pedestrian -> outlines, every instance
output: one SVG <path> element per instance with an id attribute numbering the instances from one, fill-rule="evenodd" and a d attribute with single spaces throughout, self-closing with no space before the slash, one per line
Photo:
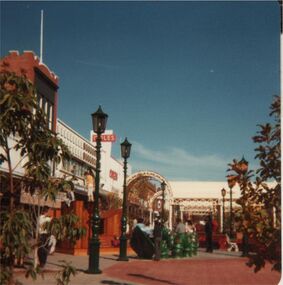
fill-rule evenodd
<path id="1" fill-rule="evenodd" d="M 197 230 L 196 229 L 194 225 L 191 220 L 188 220 L 186 223 L 186 233 L 193 233 Z"/>
<path id="2" fill-rule="evenodd" d="M 87 169 L 89 170 L 84 173 L 85 177 L 85 182 L 88 195 L 88 201 L 93 202 L 94 200 L 93 194 L 94 190 L 94 177 L 92 172 L 91 169 Z"/>
<path id="3" fill-rule="evenodd" d="M 138 227 L 145 233 L 150 236 L 152 231 L 151 230 L 149 227 L 144 224 L 144 219 L 142 218 L 138 218 L 137 221 L 136 227 Z"/>
<path id="4" fill-rule="evenodd" d="M 54 251 L 55 252 L 57 241 L 55 236 L 53 235 L 52 234 L 49 238 L 48 246 L 50 247 L 49 254 L 52 255 L 53 255 Z"/>
<path id="5" fill-rule="evenodd" d="M 132 230 L 136 227 L 137 221 L 136 217 L 135 219 L 134 217 L 132 224 Z"/>
<path id="6" fill-rule="evenodd" d="M 153 235 L 155 245 L 155 249 L 154 260 L 159 262 L 161 254 L 161 250 L 162 232 L 162 225 L 160 219 L 156 219 L 154 224 Z"/>
<path id="7" fill-rule="evenodd" d="M 43 207 L 42 213 L 39 217 L 38 221 L 39 229 L 39 247 L 37 252 L 38 254 L 39 263 L 40 267 L 44 267 L 47 261 L 47 257 L 50 250 L 49 241 L 49 237 L 47 229 L 47 223 L 50 223 L 51 219 L 52 218 L 48 216 L 48 207 Z"/>
<path id="8" fill-rule="evenodd" d="M 65 203 L 66 201 L 67 206 L 70 207 L 72 202 L 75 200 L 75 196 L 73 191 L 69 189 L 67 189 L 66 198 Z"/>
<path id="9" fill-rule="evenodd" d="M 180 218 L 177 218 L 177 225 L 175 231 L 177 233 L 184 233 L 186 232 L 186 228 L 185 225 Z"/>
<path id="10" fill-rule="evenodd" d="M 111 239 L 111 243 L 113 247 L 119 247 L 120 243 L 120 240 L 118 236 L 114 235 L 114 237 L 112 241 Z"/>
<path id="11" fill-rule="evenodd" d="M 206 243 L 206 252 L 208 252 L 212 253 L 213 251 L 213 230 L 212 219 L 211 215 L 208 215 L 206 219 L 205 227 Z"/>

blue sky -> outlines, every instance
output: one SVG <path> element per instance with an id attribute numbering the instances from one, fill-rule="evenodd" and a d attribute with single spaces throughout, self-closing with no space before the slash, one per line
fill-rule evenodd
<path id="1" fill-rule="evenodd" d="M 6 55 L 9 50 L 32 50 L 39 55 L 40 21 L 40 10 L 44 9 L 44 63 L 60 77 L 58 117 L 88 139 L 91 127 L 91 115 L 101 103 L 104 111 L 109 115 L 108 128 L 114 130 L 118 138 L 113 147 L 114 156 L 120 158 L 120 143 L 126 135 L 133 146 L 129 162 L 135 170 L 154 170 L 170 180 L 192 180 L 215 181 L 225 180 L 227 165 L 233 158 L 240 159 L 243 154 L 253 168 L 256 164 L 254 148 L 251 138 L 257 131 L 257 124 L 267 122 L 272 95 L 279 94 L 279 1 L 253 2 L 222 1 L 218 2 L 80 2 L 5 2 L 1 1 L 1 56 Z"/>

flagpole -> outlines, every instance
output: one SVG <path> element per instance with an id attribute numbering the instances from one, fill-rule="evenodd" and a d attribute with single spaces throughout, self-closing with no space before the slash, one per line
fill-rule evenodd
<path id="1" fill-rule="evenodd" d="M 44 62 L 43 61 L 43 10 L 41 10 L 41 22 L 40 37 L 40 63 Z"/>

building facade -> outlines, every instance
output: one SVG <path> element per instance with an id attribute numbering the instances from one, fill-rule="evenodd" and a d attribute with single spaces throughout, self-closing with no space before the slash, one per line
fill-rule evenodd
<path id="1" fill-rule="evenodd" d="M 51 175 L 56 178 L 74 179 L 74 194 L 71 202 L 68 197 L 68 193 L 61 193 L 55 202 L 45 200 L 41 202 L 38 201 L 38 196 L 34 197 L 22 190 L 21 181 L 25 174 L 24 163 L 19 151 L 12 150 L 11 156 L 14 180 L 17 180 L 19 186 L 17 190 L 17 203 L 24 204 L 28 207 L 28 204 L 41 205 L 47 205 L 53 209 L 53 215 L 57 217 L 65 213 L 72 211 L 80 217 L 82 224 L 87 230 L 87 235 L 73 246 L 63 243 L 60 248 L 74 254 L 77 251 L 87 251 L 89 237 L 91 233 L 91 228 L 90 223 L 93 212 L 93 203 L 88 201 L 85 180 L 85 173 L 90 167 L 95 174 L 96 160 L 96 154 L 95 141 L 87 140 L 61 120 L 57 119 L 59 78 L 31 51 L 26 51 L 21 54 L 17 51 L 11 51 L 8 55 L 2 58 L 0 63 L 1 67 L 1 72 L 12 72 L 19 76 L 24 76 L 34 85 L 38 106 L 42 108 L 46 115 L 49 123 L 49 128 L 67 145 L 71 156 L 70 160 L 64 160 L 57 164 L 49 162 L 52 170 Z M 100 205 L 105 206 L 110 199 L 107 199 L 108 193 L 116 193 L 118 197 L 122 197 L 123 184 L 123 163 L 113 157 L 111 153 L 112 149 L 112 143 L 116 142 L 116 137 L 111 130 L 105 132 L 102 144 L 101 157 L 101 164 Z M 120 235 L 120 226 L 121 210 L 119 205 L 119 209 L 115 208 L 108 209 L 101 207 L 101 229 L 100 231 L 102 242 L 109 244 L 109 239 L 113 239 L 113 235 Z M 9 201 L 9 194 L 2 178 L 8 171 L 8 166 L 5 162 L 0 165 L 1 179 L 1 193 L 6 193 L 7 198 L 1 199 L 1 206 L 4 200 Z M 11 146 L 16 138 L 10 137 L 9 140 Z M 111 195 L 111 205 L 118 205 L 113 202 L 113 195 Z M 132 170 L 129 166 L 128 173 Z M 93 133 L 91 137 L 93 140 Z"/>
<path id="2" fill-rule="evenodd" d="M 112 152 L 112 147 L 113 143 L 116 143 L 117 139 L 116 134 L 114 134 L 113 130 L 107 130 L 102 134 L 101 151 L 101 176 L 100 180 L 103 186 L 106 191 L 118 193 L 120 196 L 122 191 L 123 183 L 123 165 L 122 161 L 117 159 L 113 157 Z M 94 147 L 96 144 L 96 135 L 92 130 L 90 133 L 90 141 Z M 127 172 L 129 176 L 131 173 L 131 167 L 132 166 L 128 165 L 128 169 Z"/>
<path id="3" fill-rule="evenodd" d="M 12 72 L 19 76 L 24 76 L 35 86 L 35 93 L 38 104 L 43 110 L 48 120 L 50 130 L 55 132 L 56 130 L 57 107 L 58 97 L 59 79 L 57 75 L 48 68 L 45 64 L 41 63 L 38 57 L 31 51 L 25 51 L 21 54 L 17 51 L 10 51 L 8 55 L 0 59 L 0 72 Z M 24 170 L 23 166 L 27 161 L 21 157 L 20 152 L 15 150 L 13 147 L 16 143 L 17 137 L 10 136 L 8 139 L 8 144 L 10 147 L 11 167 L 13 170 L 13 175 L 17 185 L 15 194 L 17 202 L 30 203 L 31 197 L 22 196 L 21 184 L 19 182 L 24 174 Z M 6 181 L 5 176 L 8 171 L 8 165 L 5 160 L 0 166 L 1 178 L 1 193 L 4 193 L 0 203 L 4 205 L 9 200 L 9 196 L 6 192 Z M 55 169 L 54 165 L 51 161 L 50 164 L 52 174 L 54 174 Z M 60 207 L 60 201 L 59 203 L 52 204 L 57 207 Z M 2 151 L 1 147 L 0 151 Z"/>
<path id="4" fill-rule="evenodd" d="M 44 63 L 40 62 L 39 57 L 35 55 L 33 51 L 25 51 L 21 54 L 17 51 L 10 51 L 8 55 L 4 57 L 0 60 L 0 71 L 2 72 L 5 70 L 13 72 L 18 75 L 25 75 L 30 82 L 32 82 L 35 87 L 38 104 L 44 111 L 49 121 L 49 126 L 51 130 L 56 131 L 56 125 L 57 113 L 59 80 L 58 76 L 47 67 Z"/>
<path id="5" fill-rule="evenodd" d="M 95 172 L 96 162 L 96 153 L 95 142 L 86 139 L 61 120 L 57 118 L 57 135 L 67 146 L 71 154 L 71 159 L 62 161 L 61 163 L 56 166 L 56 177 L 68 177 L 75 176 L 76 180 L 74 181 L 75 185 L 75 191 L 82 194 L 87 195 L 85 184 L 85 177 L 84 173 L 90 168 Z M 114 158 L 111 153 L 113 140 L 111 141 L 107 140 L 102 142 L 101 157 L 100 189 L 100 194 L 105 195 L 110 192 L 115 192 L 120 196 L 122 195 L 123 181 L 123 164 Z M 112 130 L 107 130 L 104 135 L 114 137 Z M 91 139 L 93 135 L 91 131 Z"/>

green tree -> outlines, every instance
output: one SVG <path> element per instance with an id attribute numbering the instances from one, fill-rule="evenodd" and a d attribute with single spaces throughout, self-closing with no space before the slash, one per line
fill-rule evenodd
<path id="1" fill-rule="evenodd" d="M 73 186 L 72 181 L 67 181 L 63 179 L 57 179 L 51 176 L 51 168 L 52 162 L 58 163 L 64 158 L 69 159 L 69 154 L 68 149 L 60 139 L 48 128 L 48 122 L 44 113 L 38 106 L 36 100 L 36 91 L 32 83 L 28 81 L 24 74 L 20 76 L 5 70 L 0 75 L 0 106 L 1 110 L 0 119 L 0 124 L 1 162 L 7 163 L 8 169 L 8 173 L 1 173 L 3 180 L 7 181 L 6 193 L 9 198 L 9 207 L 5 211 L 1 211 L 0 235 L 1 247 L 1 258 L 3 265 L 1 272 L 1 283 L 14 284 L 14 264 L 16 259 L 25 256 L 33 250 L 34 260 L 28 272 L 33 272 L 30 276 L 35 277 L 38 271 L 37 262 L 37 253 L 39 237 L 39 226 L 37 221 L 41 211 L 41 208 L 47 200 L 55 201 L 59 193 Z M 79 225 L 78 219 L 75 215 L 71 214 L 53 220 L 48 227 L 48 230 L 54 234 L 59 241 L 67 237 L 74 242 L 85 232 Z M 18 204 L 15 200 L 21 190 L 37 197 L 38 203 L 34 206 L 33 211 L 26 211 L 25 209 L 16 207 Z M 19 164 L 22 164 L 25 172 L 22 177 L 15 179 L 15 170 Z M 13 165 L 12 154 L 16 152 L 20 158 L 17 165 Z M 35 241 L 33 245 L 29 241 L 32 237 Z"/>
<path id="2" fill-rule="evenodd" d="M 110 192 L 106 195 L 105 202 L 105 209 L 108 210 L 117 209 L 121 209 L 122 207 L 122 200 L 117 193 L 111 192 Z"/>
<path id="3" fill-rule="evenodd" d="M 260 270 L 268 262 L 272 264 L 274 270 L 281 271 L 281 140 L 280 111 L 280 97 L 276 96 L 271 106 L 270 116 L 274 118 L 274 123 L 268 123 L 263 125 L 259 125 L 259 130 L 252 140 L 259 146 L 255 149 L 256 157 L 260 163 L 260 168 L 256 170 L 253 183 L 251 182 L 252 172 L 248 172 L 248 168 L 243 167 L 240 161 L 234 160 L 229 166 L 230 175 L 228 175 L 230 179 L 234 179 L 240 185 L 241 191 L 241 197 L 238 202 L 242 206 L 243 212 L 239 212 L 237 218 L 241 231 L 247 231 L 253 246 L 253 254 L 249 254 L 249 266 L 254 266 L 255 271 Z"/>
<path id="4" fill-rule="evenodd" d="M 271 111 L 269 115 L 274 118 L 274 122 L 263 125 L 259 125 L 260 130 L 258 131 L 256 136 L 253 137 L 253 141 L 259 146 L 255 149 L 256 155 L 260 162 L 260 167 L 256 172 L 257 174 L 254 191 L 250 193 L 249 197 L 255 204 L 260 206 L 256 212 L 251 212 L 257 216 L 252 221 L 251 231 L 253 235 L 258 243 L 256 254 L 250 261 L 250 265 L 255 265 L 257 269 L 262 268 L 266 261 L 273 263 L 273 269 L 281 272 L 281 124 L 280 119 L 281 109 L 280 111 L 281 101 L 280 97 L 276 96 L 270 107 Z M 267 184 L 268 181 L 273 181 L 274 183 Z"/>

